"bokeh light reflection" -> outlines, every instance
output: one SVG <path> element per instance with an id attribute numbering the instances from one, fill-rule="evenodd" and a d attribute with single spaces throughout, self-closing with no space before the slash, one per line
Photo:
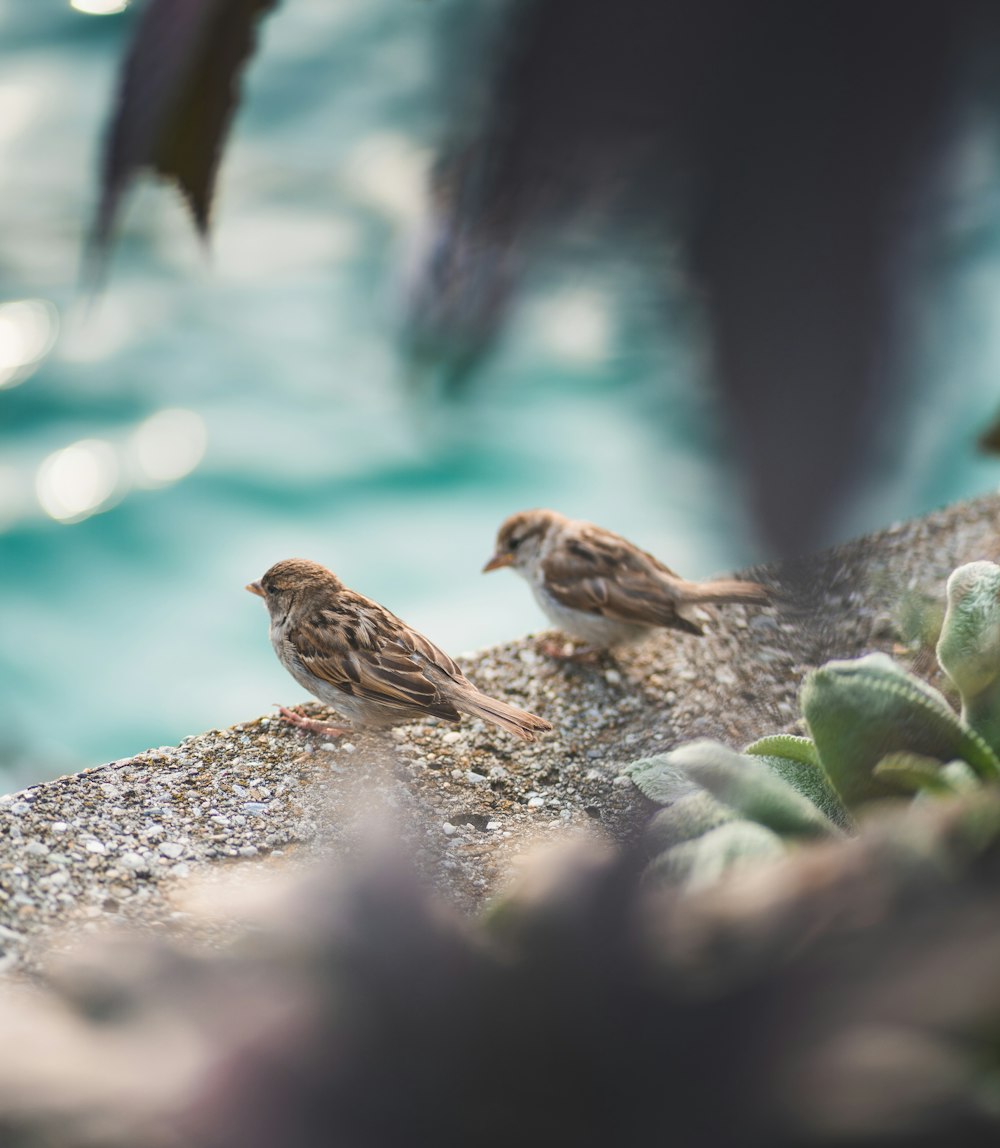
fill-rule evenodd
<path id="1" fill-rule="evenodd" d="M 70 0 L 70 7 L 84 14 L 100 16 L 113 15 L 123 12 L 128 6 L 130 0 Z"/>
<path id="2" fill-rule="evenodd" d="M 358 200 L 392 222 L 413 225 L 421 219 L 425 210 L 425 193 L 429 156 L 407 137 L 391 131 L 367 136 L 351 153 L 345 168 L 347 184 Z"/>
<path id="3" fill-rule="evenodd" d="M 133 434 L 131 444 L 138 481 L 147 486 L 156 486 L 176 481 L 193 471 L 204 455 L 208 436 L 203 420 L 193 411 L 181 409 L 163 409 L 144 421 Z"/>
<path id="4" fill-rule="evenodd" d="M 78 522 L 108 505 L 118 486 L 119 466 L 116 451 L 111 444 L 103 440 L 87 439 L 75 443 L 48 456 L 39 467 L 36 479 L 36 495 L 43 510 L 52 518 L 65 523 Z"/>
<path id="5" fill-rule="evenodd" d="M 541 342 L 551 354 L 568 363 L 588 366 L 608 358 L 613 338 L 613 321 L 607 300 L 602 292 L 581 288 L 559 292 L 537 305 L 537 324 Z"/>
<path id="6" fill-rule="evenodd" d="M 51 350 L 58 335 L 59 324 L 58 313 L 54 305 L 43 299 L 25 299 L 0 305 L 0 389 L 16 385 L 28 377 Z"/>

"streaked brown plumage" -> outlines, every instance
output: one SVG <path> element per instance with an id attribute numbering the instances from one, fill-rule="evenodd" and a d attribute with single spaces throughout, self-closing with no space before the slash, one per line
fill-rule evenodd
<path id="1" fill-rule="evenodd" d="M 539 509 L 519 512 L 507 518 L 498 531 L 495 553 L 483 570 L 488 571 L 510 565 L 528 581 L 540 606 L 559 629 L 593 647 L 602 649 L 639 640 L 654 628 L 672 628 L 699 635 L 704 632 L 694 613 L 698 606 L 711 603 L 768 603 L 767 590 L 755 583 L 726 578 L 700 583 L 686 581 L 653 556 L 617 534 L 584 521 L 572 520 L 552 510 Z"/>
<path id="2" fill-rule="evenodd" d="M 331 571 L 306 559 L 289 559 L 274 564 L 259 580 L 245 587 L 265 600 L 271 617 L 270 638 L 280 661 L 300 684 L 355 725 L 379 728 L 430 716 L 456 723 L 463 712 L 490 722 L 529 742 L 552 727 L 547 721 L 483 694 L 463 673 L 451 657 L 379 604 L 345 587 Z M 346 730 L 310 720 L 282 707 L 282 715 L 295 724 L 336 736 Z"/>

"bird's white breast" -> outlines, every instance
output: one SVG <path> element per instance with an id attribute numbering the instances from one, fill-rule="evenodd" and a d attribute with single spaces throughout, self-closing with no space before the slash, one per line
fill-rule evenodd
<path id="1" fill-rule="evenodd" d="M 539 581 L 532 581 L 531 585 L 537 602 L 555 626 L 561 631 L 574 638 L 596 647 L 603 648 L 640 641 L 648 632 L 650 627 L 636 623 L 628 623 L 566 606 L 549 593 Z"/>

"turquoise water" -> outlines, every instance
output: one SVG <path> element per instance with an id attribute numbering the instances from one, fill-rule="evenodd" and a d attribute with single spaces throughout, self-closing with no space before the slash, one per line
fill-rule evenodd
<path id="1" fill-rule="evenodd" d="M 82 239 L 94 205 L 97 148 L 130 13 L 95 18 L 49 0 L 0 0 L 0 413 L 0 771 L 4 787 L 125 755 L 304 698 L 269 650 L 263 605 L 241 589 L 276 559 L 299 554 L 323 562 L 457 654 L 541 627 L 527 588 L 509 572 L 479 576 L 501 518 L 524 505 L 548 505 L 619 528 L 692 577 L 739 565 L 756 557 L 710 399 L 683 329 L 666 330 L 643 272 L 621 252 L 567 253 L 534 278 L 512 319 L 508 336 L 464 403 L 447 407 L 414 397 L 392 340 L 398 302 L 394 274 L 421 215 L 423 176 L 439 124 L 439 44 L 460 6 L 361 0 L 289 0 L 268 23 L 222 170 L 211 252 L 203 252 L 175 194 L 147 184 L 131 199 L 105 293 L 87 315 L 76 293 Z M 997 237 L 988 210 L 992 152 L 978 148 L 950 242 L 947 287 L 927 328 L 926 375 L 939 383 L 935 405 L 914 404 L 892 431 L 908 450 L 849 527 L 872 524 L 995 485 L 997 466 L 973 459 L 966 440 L 996 402 Z"/>

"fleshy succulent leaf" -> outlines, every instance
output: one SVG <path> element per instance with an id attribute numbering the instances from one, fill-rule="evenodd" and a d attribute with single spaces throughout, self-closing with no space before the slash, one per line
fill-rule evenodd
<path id="1" fill-rule="evenodd" d="M 855 821 L 841 800 L 822 767 L 776 756 L 755 755 L 752 759 L 771 771 L 814 805 L 834 824 L 846 832 L 851 833 L 856 829 Z"/>
<path id="2" fill-rule="evenodd" d="M 681 797 L 696 791 L 698 787 L 681 770 L 671 763 L 669 752 L 634 761 L 626 770 L 632 781 L 649 800 L 661 805 L 671 805 Z"/>
<path id="3" fill-rule="evenodd" d="M 769 757 L 777 757 L 822 768 L 814 741 L 810 738 L 787 734 L 778 734 L 763 737 L 746 746 L 743 752 L 751 755 Z"/>
<path id="4" fill-rule="evenodd" d="M 898 796 L 899 791 L 882 777 L 875 777 L 875 767 L 887 755 L 899 752 L 917 753 L 944 763 L 960 757 L 981 776 L 1000 776 L 1000 763 L 981 737 L 961 723 L 942 695 L 924 682 L 903 670 L 885 654 L 873 654 L 850 661 L 831 661 L 808 675 L 800 693 L 802 708 L 825 771 L 849 809 L 871 799 Z"/>
<path id="5" fill-rule="evenodd" d="M 695 741 L 672 751 L 668 756 L 670 763 L 724 804 L 746 817 L 782 834 L 813 836 L 838 835 L 841 831 L 814 803 L 756 759 L 736 752 L 721 744 L 709 741 Z"/>
<path id="6" fill-rule="evenodd" d="M 722 824 L 737 819 L 737 814 L 703 789 L 697 788 L 679 797 L 655 815 L 646 830 L 645 843 L 652 853 L 659 853 L 677 844 L 694 839 Z"/>
<path id="7" fill-rule="evenodd" d="M 697 890 L 713 884 L 734 869 L 755 863 L 778 859 L 787 852 L 781 838 L 766 827 L 743 819 L 737 819 L 718 826 L 694 839 L 683 842 L 668 849 L 652 861 L 646 872 L 649 880 L 676 883 L 689 890 Z"/>
<path id="8" fill-rule="evenodd" d="M 942 764 L 938 759 L 904 751 L 888 754 L 879 761 L 874 770 L 875 775 L 904 790 L 914 792 L 927 792 L 944 794 L 954 792 L 953 787 L 944 773 Z"/>
<path id="9" fill-rule="evenodd" d="M 744 750 L 807 798 L 835 824 L 848 833 L 855 829 L 854 821 L 841 800 L 822 766 L 813 739 L 791 735 L 781 734 L 758 739 Z"/>
<path id="10" fill-rule="evenodd" d="M 961 566 L 952 572 L 947 584 L 947 608 L 936 651 L 939 664 L 962 696 L 962 720 L 989 744 L 995 753 L 1000 753 L 1000 565 L 990 561 L 976 561 Z"/>
<path id="11" fill-rule="evenodd" d="M 968 793 L 981 788 L 981 780 L 965 761 L 957 759 L 942 766 L 942 775 L 947 778 L 955 793 Z"/>

